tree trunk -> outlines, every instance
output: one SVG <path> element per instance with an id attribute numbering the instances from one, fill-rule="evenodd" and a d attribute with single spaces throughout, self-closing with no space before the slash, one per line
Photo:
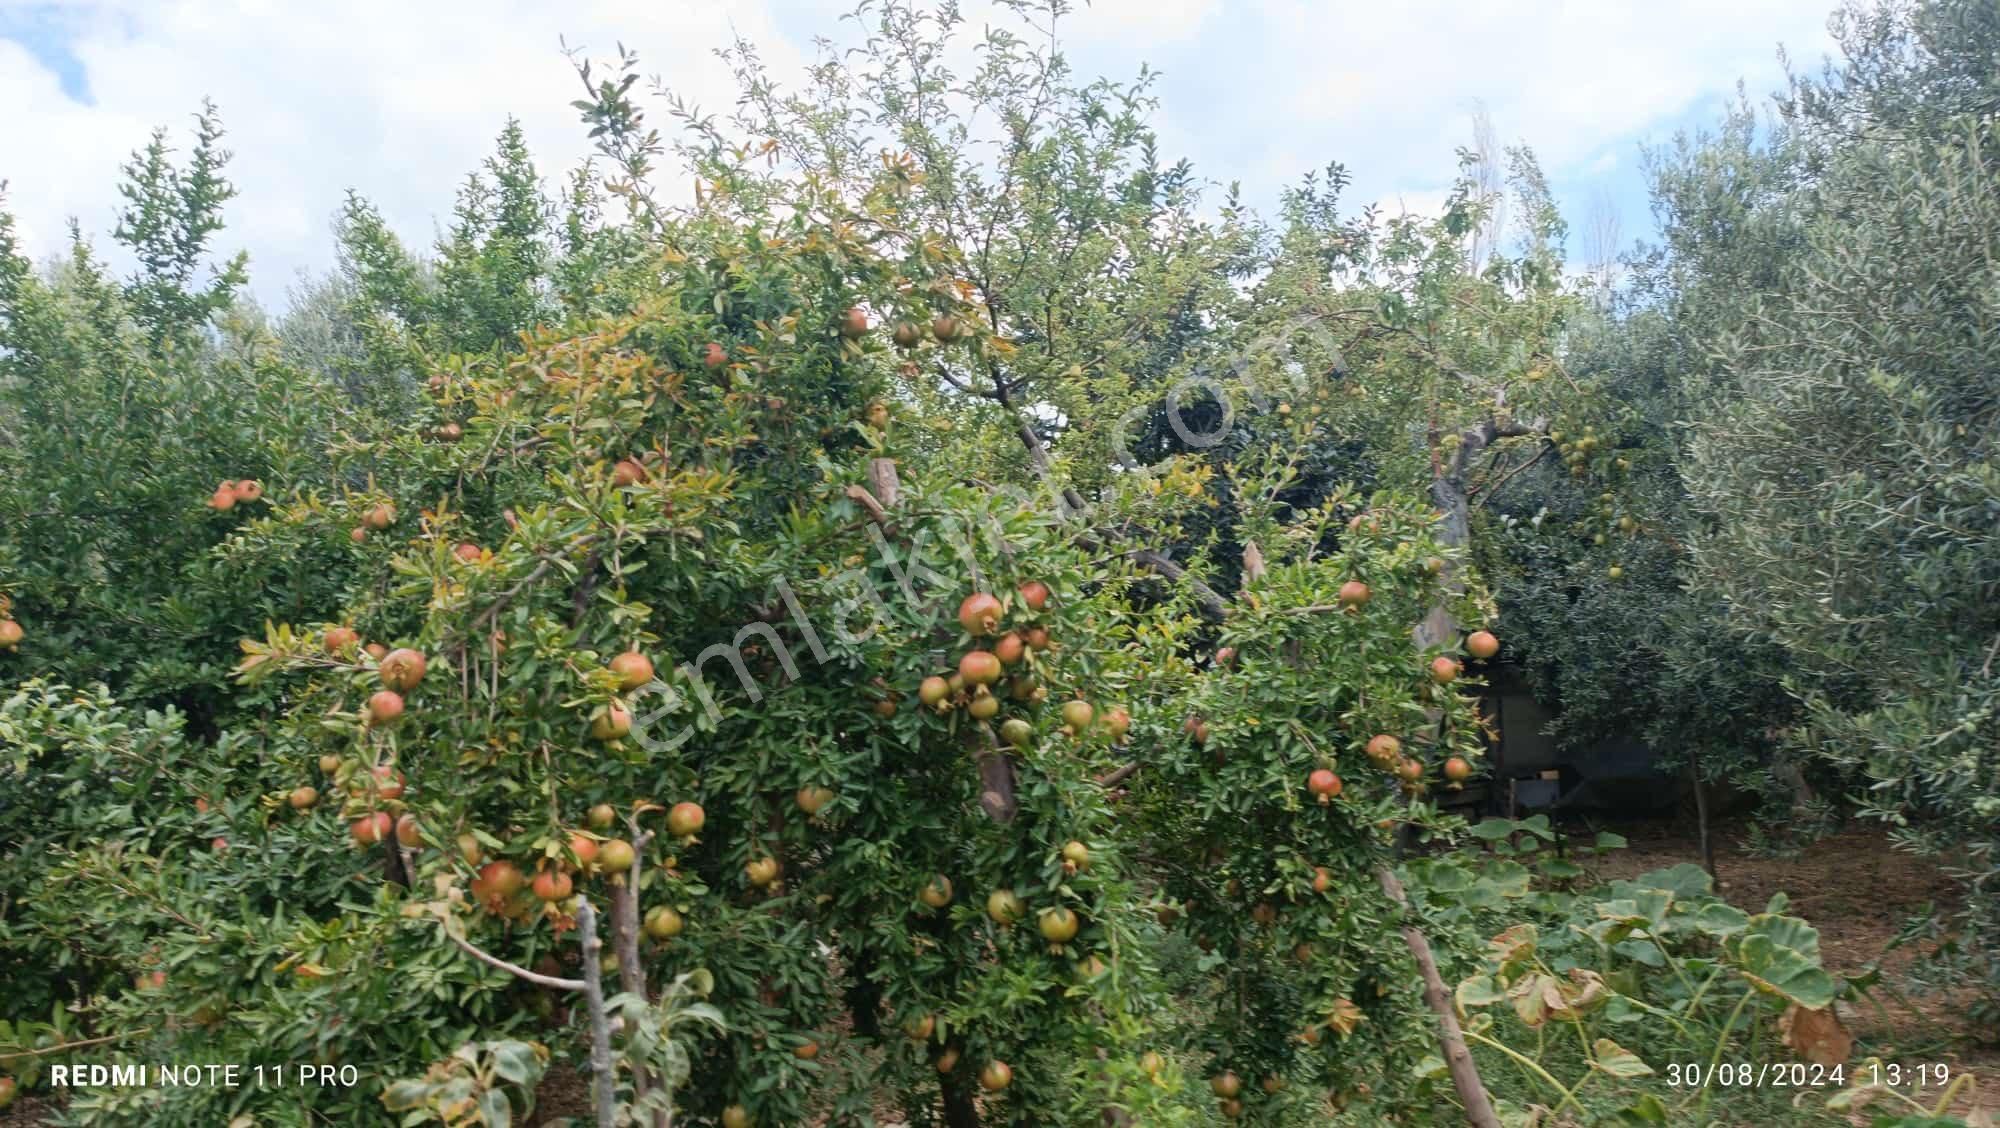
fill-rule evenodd
<path id="1" fill-rule="evenodd" d="M 955 1070 L 950 1074 L 943 1075 L 940 1080 L 946 1128 L 980 1128 L 981 1120 L 972 1088 L 961 1074 L 962 1070 Z"/>
<path id="2" fill-rule="evenodd" d="M 636 869 L 612 879 L 612 924 L 614 947 L 618 960 L 621 992 L 647 998 L 643 966 L 640 960 L 638 939 L 640 928 L 637 882 L 638 873 Z M 635 1071 L 634 1092 L 643 1099 L 658 1083 L 648 1069 L 640 1068 Z M 657 1111 L 650 1117 L 654 1128 L 672 1128 L 672 1111 Z M 641 856 L 652 835 L 648 832 L 633 835 L 635 849 Z"/>
<path id="3" fill-rule="evenodd" d="M 1708 813 L 1707 792 L 1701 769 L 1701 763 L 1699 751 L 1691 749 L 1689 770 L 1696 810 L 1699 852 L 1703 866 L 1719 890 L 1720 880 L 1716 869 Z"/>
<path id="4" fill-rule="evenodd" d="M 880 1013 L 881 989 L 874 979 L 877 962 L 874 953 L 865 947 L 857 947 L 849 953 L 849 983 L 845 1000 L 857 1033 L 871 1039 L 879 1039 L 881 1035 Z"/>
<path id="5" fill-rule="evenodd" d="M 615 1082 L 610 1047 L 609 1024 L 602 981 L 601 956 L 603 944 L 598 932 L 596 911 L 587 898 L 578 898 L 577 924 L 581 943 L 582 975 L 591 1036 L 590 1063 L 594 1081 L 594 1101 L 598 1128 L 615 1128 L 616 1118 Z"/>
<path id="6" fill-rule="evenodd" d="M 1467 1122 L 1475 1128 L 1500 1128 L 1500 1123 L 1484 1088 L 1454 1012 L 1451 993 L 1446 989 L 1425 936 L 1410 916 L 1408 899 L 1399 881 L 1387 864 L 1377 867 L 1377 877 L 1382 889 L 1398 907 L 1401 920 L 1400 931 L 1420 970 L 1425 1001 L 1438 1019 L 1440 1044 L 1456 1091 L 1466 1110 Z"/>

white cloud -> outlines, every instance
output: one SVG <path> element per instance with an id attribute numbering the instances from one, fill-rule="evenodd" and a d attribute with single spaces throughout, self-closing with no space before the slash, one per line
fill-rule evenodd
<path id="1" fill-rule="evenodd" d="M 710 109 L 727 109 L 734 89 L 712 51 L 737 30 L 757 40 L 774 66 L 793 71 L 798 61 L 762 10 L 719 0 L 648 3 L 601 0 L 556 6 L 525 0 L 494 3 L 363 0 L 333 4 L 135 0 L 127 6 L 98 8 L 71 47 L 85 69 L 96 105 L 83 106 L 63 96 L 56 78 L 15 43 L 0 41 L 0 103 L 10 107 L 8 128 L 0 132 L 0 171 L 29 246 L 39 256 L 59 249 L 66 216 L 77 215 L 87 232 L 108 233 L 116 215 L 115 168 L 159 124 L 184 148 L 189 115 L 210 95 L 221 109 L 240 197 L 230 205 L 223 249 L 249 248 L 260 295 L 271 298 L 301 266 L 323 267 L 332 260 L 328 221 L 349 186 L 377 202 L 404 236 L 427 243 L 461 179 L 484 158 L 509 113 L 519 118 L 542 171 L 553 176 L 586 154 L 589 143 L 570 103 L 581 91 L 558 45 L 562 37 L 606 57 L 618 39 L 641 52 L 644 68 Z"/>
<path id="2" fill-rule="evenodd" d="M 710 110 L 728 110 L 735 88 L 712 50 L 739 32 L 754 40 L 780 76 L 797 76 L 816 33 L 851 41 L 855 26 L 838 20 L 850 0 L 456 0 L 342 0 L 112 0 L 63 12 L 96 104 L 78 105 L 21 45 L 0 40 L 0 103 L 9 109 L 0 137 L 0 178 L 10 179 L 9 201 L 36 255 L 58 251 L 69 214 L 104 242 L 116 214 L 115 168 L 155 125 L 170 125 L 183 145 L 188 117 L 205 94 L 218 101 L 237 158 L 230 170 L 243 194 L 231 206 L 222 249 L 250 248 L 258 294 L 275 300 L 296 270 L 332 262 L 328 221 L 348 186 L 376 201 L 406 238 L 427 243 L 462 177 L 485 157 L 506 115 L 518 115 L 544 173 L 560 173 L 589 149 L 569 102 L 579 91 L 557 44 L 562 36 L 603 58 L 619 40 L 643 54 L 645 67 Z M 1824 14 L 1833 0 L 1680 0 L 1644 6 L 1581 0 L 1413 0 L 1389 4 L 1342 0 L 1098 0 L 1067 18 L 1064 37 L 1081 71 L 1128 78 L 1148 58 L 1163 68 L 1162 156 L 1191 155 L 1203 176 L 1243 180 L 1253 201 L 1334 158 L 1356 173 L 1355 197 L 1430 205 L 1453 174 L 1453 148 L 1469 139 L 1468 103 L 1483 100 L 1503 139 L 1530 142 L 1557 176 L 1602 174 L 1624 160 L 1637 136 L 1729 90 L 1742 75 L 1756 94 L 1776 86 L 1775 45 L 1782 40 L 1809 62 L 1825 49 Z M 967 5 L 972 30 L 999 18 L 986 0 Z"/>

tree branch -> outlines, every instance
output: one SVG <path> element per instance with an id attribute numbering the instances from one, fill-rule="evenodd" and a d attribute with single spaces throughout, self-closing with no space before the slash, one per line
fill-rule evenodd
<path id="1" fill-rule="evenodd" d="M 447 928 L 446 937 L 462 951 L 479 961 L 528 982 L 554 990 L 569 991 L 583 991 L 587 987 L 584 981 L 543 975 L 519 966 L 486 952 L 459 936 L 452 934 Z"/>

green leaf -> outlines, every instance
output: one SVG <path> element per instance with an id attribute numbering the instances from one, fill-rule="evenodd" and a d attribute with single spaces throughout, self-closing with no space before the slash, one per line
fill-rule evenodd
<path id="1" fill-rule="evenodd" d="M 1487 975 L 1476 975 L 1461 981 L 1455 990 L 1455 1000 L 1461 1013 L 1471 1009 L 1487 1006 L 1500 1002 L 1506 997 L 1494 979 Z"/>
<path id="2" fill-rule="evenodd" d="M 402 1079 L 392 1083 L 382 1094 L 381 1099 L 386 1109 L 392 1112 L 406 1111 L 423 1107 L 432 1090 L 431 1084 L 421 1079 Z"/>
<path id="3" fill-rule="evenodd" d="M 517 1041 L 508 1040 L 496 1044 L 493 1048 L 493 1058 L 496 1071 L 505 1080 L 518 1085 L 527 1085 L 542 1074 L 542 1065 L 534 1046 Z"/>
<path id="4" fill-rule="evenodd" d="M 1718 901 L 1704 905 L 1689 918 L 1694 927 L 1705 934 L 1717 937 L 1731 936 L 1747 928 L 1750 920 L 1748 915 L 1732 906 Z"/>
<path id="5" fill-rule="evenodd" d="M 1837 993 L 1836 984 L 1821 966 L 1818 932 L 1799 918 L 1763 914 L 1751 919 L 1748 929 L 1735 946 L 1734 958 L 1740 972 L 1755 987 L 1815 1011 L 1830 1005 Z"/>
<path id="6" fill-rule="evenodd" d="M 1658 1096 L 1649 1093 L 1644 1095 L 1634 1104 L 1619 1110 L 1615 1114 L 1619 1123 L 1630 1125 L 1668 1124 L 1668 1109 Z"/>
<path id="7" fill-rule="evenodd" d="M 1707 872 L 1697 865 L 1690 863 L 1680 863 L 1670 868 L 1646 872 L 1631 880 L 1630 885 L 1640 887 L 1664 890 L 1676 896 L 1690 899 L 1713 894 L 1713 882 Z M 1628 883 L 1613 883 L 1619 885 Z"/>
<path id="8" fill-rule="evenodd" d="M 1599 850 L 1621 849 L 1628 847 L 1629 843 L 1625 837 L 1616 833 L 1605 831 L 1597 834 L 1594 841 L 1594 847 Z"/>

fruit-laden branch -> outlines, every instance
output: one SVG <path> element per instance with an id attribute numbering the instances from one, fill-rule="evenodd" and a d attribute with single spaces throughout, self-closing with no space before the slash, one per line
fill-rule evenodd
<path id="1" fill-rule="evenodd" d="M 1186 569 L 1169 558 L 1163 550 L 1143 546 L 1126 553 L 1133 561 L 1156 572 L 1170 583 L 1185 582 L 1194 593 L 1204 615 L 1212 620 L 1220 620 L 1227 615 L 1227 603 L 1208 585 L 1188 575 Z M 1044 484 L 1055 482 L 1052 461 L 1045 444 L 1028 419 L 1020 415 L 1014 404 L 1009 386 L 996 365 L 989 365 L 989 375 L 993 383 L 992 392 L 985 393 L 1013 416 L 1017 436 L 1026 448 L 1033 470 Z M 1072 487 L 1066 485 L 1061 488 L 1061 499 L 1067 514 L 1084 512 L 1086 506 L 1082 496 Z M 1101 546 L 1091 537 L 1078 537 L 1077 542 L 1087 550 L 1095 551 Z"/>
<path id="2" fill-rule="evenodd" d="M 1454 1012 L 1452 999 L 1443 982 L 1426 937 L 1411 916 L 1407 896 L 1399 880 L 1385 863 L 1376 869 L 1378 881 L 1385 894 L 1397 905 L 1402 919 L 1399 926 L 1406 943 L 1417 963 L 1424 983 L 1423 994 L 1427 1004 L 1437 1017 L 1440 1028 L 1440 1041 L 1455 1088 L 1466 1110 L 1468 1123 L 1477 1128 L 1500 1128 L 1500 1123 L 1484 1088 Z"/>

